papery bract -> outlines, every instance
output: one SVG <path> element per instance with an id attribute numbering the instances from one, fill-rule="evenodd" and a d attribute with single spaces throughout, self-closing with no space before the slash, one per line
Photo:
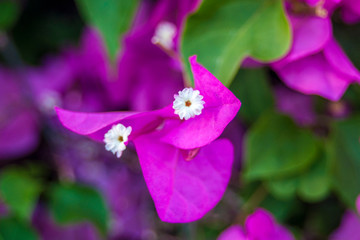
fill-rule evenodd
<path id="1" fill-rule="evenodd" d="M 280 240 L 294 240 L 294 238 L 290 231 L 278 224 L 271 214 L 265 210 L 261 209 L 257 209 L 254 213 L 248 216 L 246 220 L 244 230 L 241 226 L 235 225 L 231 227 L 226 230 L 219 236 L 218 240 Z"/>
<path id="2" fill-rule="evenodd" d="M 129 137 L 130 140 L 139 135 L 144 134 L 153 130 L 166 120 L 172 125 L 172 129 L 166 132 L 160 139 L 165 142 L 182 149 L 191 149 L 204 146 L 214 140 L 219 136 L 230 121 L 234 118 L 240 107 L 241 103 L 229 90 L 206 69 L 196 62 L 196 57 L 191 57 L 190 61 L 194 75 L 195 83 L 195 89 L 199 90 L 204 97 L 205 104 L 202 114 L 185 121 L 181 121 L 172 108 L 172 104 L 162 109 L 144 113 L 133 112 L 95 113 L 79 113 L 56 109 L 60 120 L 65 127 L 79 134 L 88 136 L 99 141 L 103 141 L 104 134 L 115 124 L 120 123 L 126 126 L 132 126 L 133 132 Z"/>
<path id="3" fill-rule="evenodd" d="M 360 81 L 360 73 L 352 64 L 335 40 L 332 35 L 330 17 L 304 16 L 298 16 L 294 14 L 289 9 L 289 14 L 293 30 L 293 44 L 292 48 L 287 56 L 280 60 L 271 64 L 272 68 L 277 72 L 279 76 L 289 87 L 306 94 L 316 94 L 334 101 L 339 100 L 342 96 L 347 88 L 351 83 Z M 329 16 L 339 1 L 334 1 L 326 0 L 325 6 Z"/>
<path id="4" fill-rule="evenodd" d="M 196 156 L 189 161 L 185 160 L 181 152 L 182 150 L 158 140 L 156 134 L 150 134 L 137 138 L 134 142 L 136 147 L 146 183 L 153 198 L 160 218 L 164 221 L 171 222 L 187 222 L 200 219 L 218 203 L 225 191 L 227 185 L 230 178 L 233 159 L 233 148 L 231 143 L 227 139 L 217 140 L 200 149 Z"/>
<path id="5" fill-rule="evenodd" d="M 208 71 L 196 62 L 196 57 L 191 57 L 190 61 L 195 79 L 195 87 L 204 97 L 205 106 L 202 113 L 194 118 L 186 120 L 180 120 L 179 116 L 175 114 L 172 104 L 162 109 L 149 112 L 82 113 L 78 113 L 65 110 L 57 109 L 58 116 L 62 124 L 69 129 L 79 134 L 84 135 L 99 141 L 103 141 L 105 133 L 114 125 L 120 123 L 127 127 L 131 126 L 132 130 L 128 140 L 134 142 L 137 150 L 145 179 L 158 211 L 160 218 L 169 222 L 185 222 L 197 220 L 217 204 L 224 192 L 230 177 L 233 158 L 233 151 L 231 143 L 226 140 L 220 140 L 213 142 L 223 131 L 226 126 L 235 116 L 241 105 L 240 101 Z M 194 155 L 187 153 L 198 147 L 204 147 L 196 150 Z M 190 160 L 183 156 L 191 156 Z"/>
<path id="6" fill-rule="evenodd" d="M 359 22 L 360 20 L 360 5 L 358 0 L 342 0 L 341 7 L 342 8 L 341 10 L 342 18 L 345 22 L 349 24 L 353 24 Z"/>

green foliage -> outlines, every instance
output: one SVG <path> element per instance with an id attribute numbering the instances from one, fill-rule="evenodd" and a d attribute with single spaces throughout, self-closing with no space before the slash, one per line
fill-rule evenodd
<path id="1" fill-rule="evenodd" d="M 240 69 L 230 87 L 230 90 L 241 100 L 242 104 L 239 114 L 246 122 L 250 123 L 254 122 L 265 112 L 270 109 L 274 108 L 274 100 L 271 89 L 270 85 L 269 85 L 265 69 Z"/>
<path id="2" fill-rule="evenodd" d="M 0 196 L 9 207 L 13 213 L 18 217 L 22 219 L 30 219 L 41 189 L 41 185 L 39 181 L 28 174 L 24 169 L 13 168 L 9 168 L 4 170 L 0 173 Z"/>
<path id="3" fill-rule="evenodd" d="M 267 62 L 281 57 L 288 51 L 291 41 L 290 27 L 285 15 L 282 0 L 225 0 L 220 2 L 217 0 L 204 0 L 198 11 L 187 19 L 181 46 L 181 51 L 185 60 L 192 55 L 198 55 L 198 61 L 202 64 L 227 86 L 229 86 L 239 67 L 244 58 L 250 56 L 256 59 Z M 187 68 L 188 76 L 191 76 L 189 64 L 187 64 Z"/>
<path id="4" fill-rule="evenodd" d="M 4 0 L 0 1 L 0 30 L 6 30 L 12 27 L 16 21 L 18 17 L 19 13 L 19 8 L 18 4 L 14 1 L 8 0 Z"/>
<path id="5" fill-rule="evenodd" d="M 325 154 L 319 154 L 312 166 L 307 169 L 302 173 L 287 178 L 283 178 L 267 182 L 267 186 L 270 192 L 276 197 L 283 200 L 287 200 L 295 198 L 296 193 L 303 200 L 309 202 L 317 202 L 322 200 L 329 195 L 331 183 L 330 178 L 328 170 L 327 161 Z"/>
<path id="6" fill-rule="evenodd" d="M 9 240 L 36 240 L 39 238 L 38 237 L 35 231 L 28 224 L 17 219 L 13 217 L 6 217 L 8 218 L 4 218 L 0 219 L 0 239 Z"/>
<path id="7" fill-rule="evenodd" d="M 310 166 L 315 159 L 318 149 L 318 145 L 317 141 L 310 131 L 298 128 L 290 118 L 272 113 L 268 113 L 260 118 L 250 129 L 246 137 L 245 170 L 244 175 L 246 180 L 267 179 L 277 179 L 300 173 Z"/>
<path id="8" fill-rule="evenodd" d="M 86 21 L 97 28 L 101 33 L 107 48 L 110 58 L 114 60 L 120 48 L 121 37 L 127 30 L 130 26 L 139 0 L 76 0 L 77 4 L 80 11 Z"/>
<path id="9" fill-rule="evenodd" d="M 342 121 L 336 122 L 332 125 L 332 130 L 331 141 L 328 148 L 331 161 L 331 170 L 334 187 L 339 194 L 339 195 L 348 206 L 354 207 L 356 198 L 360 192 L 360 145 L 359 141 L 360 133 L 360 116 L 356 116 Z"/>
<path id="10" fill-rule="evenodd" d="M 109 214 L 108 209 L 101 194 L 94 189 L 86 186 L 71 184 L 66 184 L 62 185 L 53 185 L 50 191 L 50 211 L 53 215 L 56 221 L 61 224 L 69 224 L 84 221 L 89 221 L 97 227 L 101 234 L 105 235 L 108 228 Z"/>

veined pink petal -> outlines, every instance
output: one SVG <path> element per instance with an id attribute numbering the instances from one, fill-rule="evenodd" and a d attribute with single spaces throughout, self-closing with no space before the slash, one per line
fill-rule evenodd
<path id="1" fill-rule="evenodd" d="M 239 225 L 234 225 L 228 228 L 224 231 L 221 234 L 218 238 L 217 240 L 247 240 L 246 236 L 245 235 L 241 226 Z"/>
<path id="2" fill-rule="evenodd" d="M 174 147 L 168 144 L 160 142 L 154 134 L 148 134 L 135 139 L 134 141 L 145 180 L 155 204 L 159 216 L 163 221 L 170 222 L 188 222 L 197 220 L 201 218 L 217 204 L 223 196 L 231 174 L 231 168 L 233 160 L 233 145 L 226 139 L 217 140 L 199 150 L 195 158 L 189 161 L 184 160 L 180 149 Z"/>
<path id="3" fill-rule="evenodd" d="M 290 63 L 280 68 L 274 68 L 283 81 L 290 87 L 305 94 L 316 94 L 333 101 L 337 101 L 341 98 L 348 86 L 352 81 L 341 73 L 340 73 L 330 65 L 323 54 L 319 53 Z"/>
<path id="4" fill-rule="evenodd" d="M 179 124 L 162 137 L 162 141 L 173 145 L 182 149 L 191 149 L 201 147 L 206 145 L 220 136 L 224 129 L 236 115 L 242 103 L 235 97 L 233 93 L 229 90 L 207 70 L 196 61 L 196 55 L 189 58 L 195 82 L 195 88 L 200 91 L 200 94 L 203 95 L 205 103 L 202 113 L 194 118 L 184 121 L 179 120 Z"/>
<path id="5" fill-rule="evenodd" d="M 202 96 L 204 96 L 205 108 L 224 105 L 234 105 L 240 108 L 240 102 L 232 92 L 227 88 L 211 73 L 207 69 L 201 65 L 196 61 L 197 56 L 190 56 L 189 59 L 194 79 L 195 89 L 199 90 Z M 235 111 L 234 115 L 235 117 L 236 113 Z"/>
<path id="6" fill-rule="evenodd" d="M 131 140 L 137 136 L 148 132 L 155 129 L 157 127 L 163 122 L 162 114 L 168 110 L 162 109 L 157 111 L 140 113 L 136 112 L 116 112 L 98 113 L 94 113 L 74 112 L 57 108 L 56 107 L 56 111 L 60 121 L 65 127 L 74 132 L 81 135 L 85 135 L 97 141 L 103 141 L 105 133 L 114 125 L 120 123 L 127 127 L 130 126 L 132 127 L 132 132 L 129 138 Z"/>

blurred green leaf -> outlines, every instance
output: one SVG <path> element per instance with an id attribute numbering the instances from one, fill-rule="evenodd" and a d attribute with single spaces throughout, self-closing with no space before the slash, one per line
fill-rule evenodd
<path id="1" fill-rule="evenodd" d="M 299 179 L 296 177 L 292 177 L 290 178 L 285 178 L 277 180 L 269 181 L 267 183 L 267 187 L 268 189 L 277 199 L 286 200 L 290 199 L 295 197 L 297 188 L 299 183 Z"/>
<path id="2" fill-rule="evenodd" d="M 356 116 L 342 121 L 336 122 L 332 125 L 331 141 L 328 148 L 331 160 L 331 170 L 334 187 L 343 201 L 350 207 L 354 207 L 356 198 L 360 192 L 360 145 L 359 141 L 360 133 L 360 116 Z"/>
<path id="3" fill-rule="evenodd" d="M 38 197 L 40 193 L 41 189 L 41 185 L 39 181 L 28 174 L 24 169 L 13 168 L 9 168 L 2 171 L 0 175 L 0 196 L 4 201 L 8 205 L 12 212 L 20 218 L 26 219 L 30 219 Z"/>
<path id="4" fill-rule="evenodd" d="M 333 24 L 334 34 L 336 38 L 339 42 L 341 46 L 344 50 L 355 66 L 359 69 L 360 69 L 360 44 L 359 46 L 360 38 L 360 23 L 354 24 L 346 24 L 342 22 L 336 21 L 334 21 Z"/>
<path id="5" fill-rule="evenodd" d="M 109 214 L 108 209 L 104 200 L 100 193 L 94 189 L 86 186 L 71 184 L 66 184 L 62 185 L 53 185 L 50 191 L 50 209 L 56 221 L 61 224 L 69 224 L 84 221 L 89 221 L 97 227 L 101 234 L 105 235 L 108 228 Z"/>
<path id="6" fill-rule="evenodd" d="M 301 205 L 298 200 L 294 199 L 288 200 L 280 200 L 271 196 L 269 194 L 261 204 L 261 206 L 271 212 L 279 222 L 284 222 L 292 213 L 297 211 L 301 209 Z"/>
<path id="7" fill-rule="evenodd" d="M 0 239 L 9 240 L 34 240 L 38 239 L 38 237 L 35 231 L 31 227 L 31 226 L 26 223 L 19 220 L 13 217 L 6 217 L 8 218 L 4 218 L 0 219 Z"/>
<path id="8" fill-rule="evenodd" d="M 325 154 L 319 154 L 319 156 L 316 160 L 311 167 L 302 173 L 288 178 L 284 178 L 267 182 L 267 186 L 270 192 L 277 198 L 283 200 L 288 200 L 295 197 L 297 193 L 302 200 L 309 202 L 317 202 L 322 200 L 329 194 L 330 190 L 330 178 Z"/>
<path id="9" fill-rule="evenodd" d="M 246 137 L 245 170 L 244 175 L 246 179 L 252 181 L 258 179 L 275 179 L 290 176 L 299 173 L 308 167 L 315 159 L 318 148 L 318 142 L 310 131 L 297 127 L 295 123 L 288 117 L 272 113 L 268 113 L 260 118 L 250 129 Z"/>
<path id="10" fill-rule="evenodd" d="M 282 0 L 225 0 L 221 1 L 215 0 L 204 0 L 198 11 L 192 15 L 187 20 L 181 45 L 181 51 L 185 60 L 192 55 L 198 55 L 198 61 L 202 64 L 220 80 L 227 86 L 229 86 L 241 63 L 245 57 L 250 56 L 256 59 L 267 62 L 281 57 L 288 51 L 291 41 L 291 34 L 289 24 L 285 15 Z M 192 76 L 189 65 L 186 60 L 188 76 Z"/>
<path id="11" fill-rule="evenodd" d="M 322 200 L 329 194 L 331 185 L 330 178 L 328 170 L 329 169 L 327 161 L 325 154 L 322 154 L 306 173 L 300 176 L 300 180 L 298 189 L 298 193 L 301 198 L 306 201 L 311 202 L 316 202 Z"/>
<path id="12" fill-rule="evenodd" d="M 256 121 L 262 114 L 268 110 L 273 108 L 274 104 L 274 100 L 269 83 L 267 81 L 267 75 L 265 69 L 261 68 L 262 69 L 240 69 L 230 87 L 230 90 L 241 100 L 242 104 L 241 111 L 240 109 L 239 114 L 246 122 L 251 123 Z"/>
<path id="13" fill-rule="evenodd" d="M 130 26 L 139 0 L 76 0 L 78 7 L 84 18 L 87 22 L 95 26 L 99 30 L 102 35 L 108 51 L 108 53 L 111 59 L 114 60 L 120 48 L 121 41 L 121 37 L 127 30 Z"/>
<path id="14" fill-rule="evenodd" d="M 0 30 L 6 30 L 12 27 L 16 21 L 19 15 L 19 9 L 18 5 L 15 1 L 9 0 L 3 0 L 1 1 L 0 2 Z"/>

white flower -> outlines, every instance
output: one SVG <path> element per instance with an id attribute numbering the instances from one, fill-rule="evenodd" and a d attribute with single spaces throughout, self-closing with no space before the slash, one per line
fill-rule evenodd
<path id="1" fill-rule="evenodd" d="M 168 22 L 164 21 L 166 22 L 160 22 L 157 26 L 155 31 L 155 35 L 153 36 L 151 40 L 153 44 L 159 44 L 163 47 L 167 49 L 172 49 L 174 44 L 173 41 L 174 38 L 176 34 L 176 26 L 172 23 Z"/>
<path id="2" fill-rule="evenodd" d="M 122 153 L 126 148 L 125 144 L 128 140 L 128 136 L 129 136 L 132 130 L 131 126 L 127 127 L 121 124 L 117 124 L 117 125 L 112 126 L 112 128 L 104 135 L 105 149 L 112 152 L 114 154 L 119 158 L 121 157 Z"/>
<path id="3" fill-rule="evenodd" d="M 191 88 L 186 88 L 181 91 L 178 92 L 178 96 L 176 93 L 174 96 L 175 99 L 173 103 L 173 109 L 175 110 L 175 114 L 179 115 L 180 119 L 184 119 L 187 120 L 191 118 L 195 117 L 195 115 L 200 115 L 204 106 L 202 106 L 206 103 L 203 101 L 203 97 L 198 90 L 195 90 Z"/>

